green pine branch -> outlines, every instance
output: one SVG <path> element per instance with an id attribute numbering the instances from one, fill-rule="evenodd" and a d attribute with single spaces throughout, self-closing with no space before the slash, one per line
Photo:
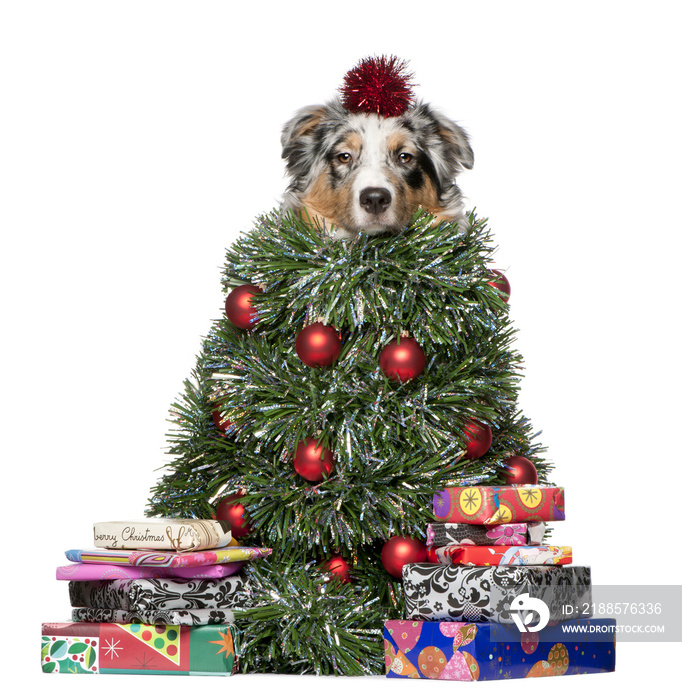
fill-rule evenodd
<path id="1" fill-rule="evenodd" d="M 252 330 L 237 329 L 225 318 L 217 319 L 207 335 L 194 374 L 171 409 L 174 428 L 169 435 L 170 463 L 154 488 L 148 509 L 149 515 L 210 517 L 221 497 L 240 490 L 253 527 L 252 542 L 274 548 L 272 558 L 254 564 L 250 572 L 255 607 L 243 613 L 241 623 L 249 625 L 242 652 L 242 670 L 349 674 L 381 672 L 381 628 L 385 618 L 402 616 L 400 585 L 380 565 L 381 545 L 395 533 L 422 537 L 431 518 L 433 492 L 449 484 L 500 483 L 499 471 L 507 457 L 520 453 L 534 462 L 543 483 L 551 470 L 531 424 L 517 407 L 522 358 L 516 350 L 506 302 L 489 283 L 492 245 L 486 222 L 471 216 L 468 227 L 435 223 L 421 211 L 403 234 L 383 237 L 360 236 L 354 241 L 336 241 L 294 217 L 265 216 L 227 251 L 223 277 L 224 293 L 243 283 L 262 285 L 264 292 L 251 300 L 260 318 Z M 295 351 L 296 336 L 305 325 L 321 319 L 342 333 L 342 353 L 332 367 L 310 369 L 301 362 Z M 386 379 L 379 368 L 380 349 L 405 331 L 421 345 L 428 360 L 423 375 L 403 384 Z M 314 485 L 294 472 L 292 460 L 298 442 L 312 436 L 334 452 L 335 466 L 328 478 Z M 494 440 L 488 453 L 478 460 L 466 460 L 464 426 L 474 418 L 491 425 Z M 320 564 L 337 552 L 353 564 L 351 585 L 329 580 Z M 216 427 L 211 416 L 216 409 L 232 424 L 227 434 Z"/>

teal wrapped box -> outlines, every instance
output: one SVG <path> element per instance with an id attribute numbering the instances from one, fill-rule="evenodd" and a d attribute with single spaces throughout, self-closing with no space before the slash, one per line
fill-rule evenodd
<path id="1" fill-rule="evenodd" d="M 234 637 L 235 629 L 230 625 L 204 625 L 196 627 L 171 625 L 123 624 L 79 622 L 75 623 L 43 623 L 42 628 L 42 671 L 47 673 L 106 674 L 231 675 L 236 669 L 236 661 Z"/>
<path id="2" fill-rule="evenodd" d="M 615 635 L 616 623 L 614 619 L 590 618 L 559 623 L 536 632 L 519 632 L 515 625 L 495 623 L 481 623 L 396 620 L 386 621 L 384 629 L 386 677 L 474 681 L 610 672 L 615 670 Z"/>

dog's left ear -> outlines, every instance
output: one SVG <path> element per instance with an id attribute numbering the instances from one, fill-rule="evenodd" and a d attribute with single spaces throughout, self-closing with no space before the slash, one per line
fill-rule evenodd
<path id="1" fill-rule="evenodd" d="M 419 103 L 404 115 L 405 122 L 418 136 L 420 146 L 431 159 L 441 182 L 451 182 L 463 168 L 472 169 L 474 162 L 474 155 L 466 131 L 454 122 L 440 114 L 425 103 Z"/>

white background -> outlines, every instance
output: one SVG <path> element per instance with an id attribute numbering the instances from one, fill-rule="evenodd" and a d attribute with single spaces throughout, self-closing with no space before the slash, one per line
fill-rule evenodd
<path id="1" fill-rule="evenodd" d="M 511 309 L 526 367 L 520 406 L 542 432 L 556 480 L 567 489 L 567 521 L 556 527 L 554 542 L 574 546 L 576 563 L 592 565 L 595 584 L 679 583 L 679 494 L 675 488 L 679 467 L 680 176 L 679 15 L 672 2 L 318 2 L 244 3 L 216 2 L 24 2 L 2 2 L 0 13 L 0 222 L 2 237 L 2 438 L 3 486 L 2 570 L 3 674 L 15 672 L 23 687 L 54 697 L 119 697 L 123 692 L 262 695 L 278 693 L 334 697 L 459 692 L 448 686 L 385 679 L 96 677 L 66 678 L 40 675 L 39 622 L 66 619 L 69 610 L 66 584 L 53 579 L 65 549 L 89 546 L 93 521 L 141 516 L 164 453 L 168 409 L 194 364 L 202 336 L 221 312 L 220 270 L 225 247 L 262 212 L 274 207 L 284 187 L 279 128 L 299 106 L 331 99 L 345 72 L 363 56 L 391 52 L 411 61 L 421 97 L 459 121 L 471 134 L 477 165 L 459 180 L 470 204 L 490 220 L 499 248 L 495 259 L 512 284 Z M 555 697 L 648 692 L 677 673 L 678 644 L 621 643 L 616 674 L 477 685 L 481 698 L 497 692 L 550 693 Z"/>

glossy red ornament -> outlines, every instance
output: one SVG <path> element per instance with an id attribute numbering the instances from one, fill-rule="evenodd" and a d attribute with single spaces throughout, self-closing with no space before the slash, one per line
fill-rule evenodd
<path id="1" fill-rule="evenodd" d="M 337 332 L 333 326 L 317 322 L 302 329 L 296 338 L 296 352 L 303 363 L 311 367 L 324 367 L 332 365 L 339 357 L 341 350 L 341 341 Z"/>
<path id="2" fill-rule="evenodd" d="M 491 270 L 491 279 L 487 282 L 489 284 L 501 292 L 500 297 L 507 303 L 509 299 L 511 290 L 510 284 L 506 277 L 498 270 Z"/>
<path id="3" fill-rule="evenodd" d="M 243 505 L 240 500 L 244 494 L 243 490 L 230 495 L 221 500 L 216 509 L 216 519 L 228 521 L 231 528 L 232 536 L 236 538 L 248 536 L 252 531 L 248 516 Z"/>
<path id="4" fill-rule="evenodd" d="M 331 558 L 322 564 L 321 567 L 337 577 L 345 583 L 350 583 L 350 565 L 339 554 Z"/>
<path id="5" fill-rule="evenodd" d="M 225 306 L 225 311 L 228 319 L 236 326 L 243 329 L 247 329 L 253 327 L 257 321 L 257 312 L 251 305 L 251 300 L 254 295 L 263 293 L 260 288 L 249 284 L 245 284 L 237 287 L 230 292 L 226 299 Z"/>
<path id="6" fill-rule="evenodd" d="M 427 561 L 427 548 L 424 543 L 415 538 L 396 535 L 388 540 L 384 545 L 382 549 L 381 556 L 382 564 L 388 573 L 397 578 L 402 578 L 402 568 L 405 564 L 412 563 L 421 563 Z"/>
<path id="7" fill-rule="evenodd" d="M 333 453 L 322 445 L 316 438 L 307 438 L 298 443 L 293 462 L 294 468 L 297 473 L 305 479 L 312 482 L 318 482 L 329 476 L 333 468 L 334 462 Z"/>
<path id="8" fill-rule="evenodd" d="M 402 337 L 398 340 L 394 340 L 382 349 L 379 360 L 380 368 L 389 379 L 405 382 L 418 376 L 423 372 L 426 363 L 426 359 L 423 350 L 413 338 Z"/>
<path id="9" fill-rule="evenodd" d="M 515 456 L 508 458 L 505 462 L 505 468 L 501 469 L 500 473 L 507 484 L 523 485 L 528 484 L 537 484 L 538 480 L 537 472 L 534 464 L 529 460 L 522 456 Z"/>
<path id="10" fill-rule="evenodd" d="M 487 453 L 491 446 L 492 440 L 492 431 L 490 426 L 472 418 L 464 427 L 463 432 L 467 440 L 466 447 L 466 458 L 471 460 L 480 458 Z"/>
<path id="11" fill-rule="evenodd" d="M 218 431 L 222 433 L 226 433 L 231 425 L 232 425 L 232 421 L 226 418 L 222 418 L 220 410 L 217 409 L 212 412 L 212 420 Z"/>
<path id="12" fill-rule="evenodd" d="M 340 89 L 343 106 L 353 113 L 364 112 L 374 113 L 384 117 L 397 117 L 404 113 L 414 102 L 412 74 L 407 71 L 407 63 L 394 56 L 367 57 L 345 75 L 343 84 Z"/>

